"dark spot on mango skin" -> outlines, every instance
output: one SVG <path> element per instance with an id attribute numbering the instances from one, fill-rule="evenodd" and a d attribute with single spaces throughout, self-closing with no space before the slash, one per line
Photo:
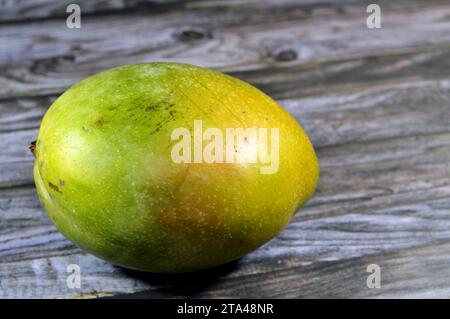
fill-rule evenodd
<path id="1" fill-rule="evenodd" d="M 162 109 L 166 110 L 170 110 L 174 105 L 173 103 L 165 102 L 161 102 L 157 103 L 151 104 L 144 106 L 143 107 L 143 108 L 145 112 L 149 112 L 158 110 Z"/>
<path id="2" fill-rule="evenodd" d="M 168 101 L 161 101 L 151 102 L 145 99 L 136 99 L 132 106 L 126 108 L 126 112 L 130 119 L 137 124 L 143 125 L 151 129 L 150 136 L 160 131 L 168 123 L 176 119 L 177 113 L 174 108 L 175 104 Z M 97 129 L 102 129 L 108 123 L 112 121 L 109 119 L 105 119 L 102 115 L 93 122 L 93 126 Z M 89 125 L 82 125 L 82 130 L 89 133 L 91 130 Z M 111 107 L 107 109 L 113 112 L 116 107 Z M 114 114 L 110 114 L 110 116 L 114 116 Z"/>
<path id="3" fill-rule="evenodd" d="M 165 110 L 169 110 L 169 109 L 173 108 L 174 104 L 166 104 Z"/>
<path id="4" fill-rule="evenodd" d="M 108 122 L 108 121 L 102 118 L 97 119 L 94 123 L 94 124 L 97 128 L 101 128 L 102 126 Z"/>
<path id="5" fill-rule="evenodd" d="M 59 187 L 54 184 L 50 182 L 48 182 L 49 187 L 53 190 L 61 194 L 62 194 L 61 189 L 60 191 Z"/>
<path id="6" fill-rule="evenodd" d="M 59 185 L 62 187 L 66 186 L 65 185 L 65 181 L 60 179 L 59 180 Z"/>
<path id="7" fill-rule="evenodd" d="M 148 127 L 152 129 L 150 136 L 158 132 L 169 122 L 175 120 L 176 112 L 173 108 L 175 104 L 165 101 L 160 102 L 147 104 L 138 104 L 133 108 L 127 109 L 129 115 L 134 121 L 138 121 Z M 135 113 L 133 112 L 136 108 L 140 109 L 146 113 L 141 115 L 142 116 L 137 117 Z"/>
<path id="8" fill-rule="evenodd" d="M 162 129 L 165 124 L 171 121 L 174 121 L 176 117 L 175 118 L 176 111 L 174 110 L 169 111 L 169 114 L 164 117 L 162 117 L 160 121 L 156 124 L 155 128 L 151 133 L 150 131 L 150 135 L 152 135 L 158 132 Z"/>

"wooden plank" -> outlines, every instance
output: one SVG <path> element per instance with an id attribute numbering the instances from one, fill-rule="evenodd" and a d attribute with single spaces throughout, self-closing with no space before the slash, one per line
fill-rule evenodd
<path id="1" fill-rule="evenodd" d="M 446 243 L 436 243 L 432 245 L 408 249 L 394 253 L 351 258 L 346 260 L 331 260 L 312 263 L 304 262 L 301 258 L 279 259 L 266 264 L 257 271 L 245 272 L 232 277 L 230 272 L 239 265 L 229 265 L 204 276 L 196 275 L 173 278 L 168 277 L 164 278 L 139 274 L 141 279 L 159 286 L 131 295 L 118 295 L 118 297 L 145 298 L 172 298 L 176 297 L 215 298 L 231 298 L 242 297 L 253 298 L 257 296 L 261 298 L 424 298 L 448 298 L 450 294 L 450 288 L 448 282 L 443 284 L 443 279 L 450 275 L 447 265 L 450 260 L 450 245 Z M 378 264 L 381 270 L 381 289 L 367 289 L 367 265 Z M 208 287 L 213 284 L 213 288 Z"/>
<path id="2" fill-rule="evenodd" d="M 89 255 L 75 255 L 35 259 L 25 263 L 1 263 L 2 272 L 0 298 L 18 297 L 25 298 L 48 297 L 85 297 L 108 296 L 135 293 L 134 297 L 157 298 L 191 297 L 200 298 L 227 298 L 231 297 L 250 298 L 257 296 L 261 298 L 292 298 L 361 297 L 390 298 L 423 297 L 448 298 L 450 294 L 449 271 L 447 265 L 450 260 L 450 243 L 446 240 L 441 242 L 436 241 L 427 246 L 404 249 L 400 251 L 341 259 L 324 259 L 311 262 L 300 254 L 256 261 L 245 258 L 233 263 L 201 273 L 165 276 L 141 273 L 118 268 Z M 66 285 L 66 266 L 73 263 L 80 265 L 82 273 L 82 285 L 80 289 L 69 289 Z M 377 264 L 382 268 L 382 289 L 368 289 L 366 285 L 367 272 L 366 267 L 370 264 Z"/>
<path id="3" fill-rule="evenodd" d="M 365 26 L 365 1 L 255 1 L 195 1 L 142 5 L 140 1 L 127 2 L 113 1 L 101 8 L 102 1 L 88 1 L 82 30 L 68 30 L 59 12 L 65 3 L 39 0 L 36 7 L 29 1 L 9 2 L 10 11 L 0 10 L 0 219 L 0 298 L 27 297 L 86 297 L 124 295 L 139 297 L 307 297 L 450 297 L 449 263 L 450 254 L 450 79 L 447 71 L 450 64 L 450 24 L 447 19 L 450 9 L 448 1 L 379 1 L 383 11 L 383 30 L 368 30 Z M 64 89 L 89 74 L 120 64 L 151 60 L 183 61 L 224 70 L 259 87 L 279 101 L 305 128 L 316 147 L 321 167 L 321 179 L 315 196 L 282 233 L 266 245 L 236 262 L 198 274 L 167 276 L 147 274 L 121 269 L 83 252 L 62 236 L 45 216 L 33 187 L 32 170 L 33 159 L 26 145 L 35 138 L 40 121 L 47 108 Z M 73 262 L 82 267 L 82 288 L 73 290 L 66 287 L 66 266 Z M 366 266 L 372 263 L 380 264 L 382 272 L 382 289 L 368 289 Z"/>
<path id="4" fill-rule="evenodd" d="M 450 6 L 440 1 L 430 2 L 428 7 L 409 5 L 404 8 L 383 0 L 381 4 L 387 8 L 383 16 L 385 28 L 373 31 L 365 27 L 365 7 L 350 1 L 343 11 L 332 5 L 314 10 L 305 15 L 305 9 L 290 6 L 282 7 L 272 15 L 265 9 L 255 10 L 250 6 L 227 14 L 219 10 L 200 11 L 192 10 L 159 14 L 149 19 L 147 15 L 121 14 L 101 18 L 86 17 L 83 27 L 78 30 L 67 29 L 62 21 L 54 20 L 0 26 L 0 42 L 5 50 L 0 50 L 0 99 L 34 95 L 57 94 L 81 79 L 91 74 L 117 65 L 156 60 L 186 62 L 220 69 L 226 71 L 264 69 L 282 66 L 289 67 L 339 59 L 364 58 L 374 56 L 413 52 L 422 48 L 446 47 L 450 41 L 450 24 L 446 18 L 450 13 Z M 286 56 L 294 60 L 286 62 Z"/>

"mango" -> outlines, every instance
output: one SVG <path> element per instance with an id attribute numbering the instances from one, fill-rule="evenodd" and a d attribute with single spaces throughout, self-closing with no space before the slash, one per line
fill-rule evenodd
<path id="1" fill-rule="evenodd" d="M 313 194 L 319 175 L 319 166 L 312 144 L 300 125 L 272 99 L 254 87 L 236 78 L 204 68 L 179 63 L 145 63 L 117 67 L 97 74 L 80 81 L 61 95 L 45 113 L 33 151 L 35 155 L 34 178 L 40 200 L 51 220 L 62 234 L 86 251 L 122 267 L 157 273 L 191 272 L 230 262 L 258 248 L 279 233 Z"/>

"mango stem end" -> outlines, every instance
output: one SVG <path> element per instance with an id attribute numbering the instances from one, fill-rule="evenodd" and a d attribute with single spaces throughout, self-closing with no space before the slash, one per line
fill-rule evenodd
<path id="1" fill-rule="evenodd" d="M 36 157 L 35 153 L 36 145 L 36 141 L 32 141 L 28 146 L 29 150 L 30 150 L 34 157 Z"/>

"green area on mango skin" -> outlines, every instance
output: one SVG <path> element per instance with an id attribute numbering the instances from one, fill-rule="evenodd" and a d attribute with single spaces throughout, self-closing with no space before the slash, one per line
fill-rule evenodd
<path id="1" fill-rule="evenodd" d="M 123 66 L 94 75 L 74 85 L 56 100 L 43 119 L 35 147 L 34 176 L 39 197 L 51 220 L 64 235 L 90 253 L 123 267 L 145 271 L 166 273 L 194 271 L 222 264 L 238 258 L 262 245 L 284 228 L 296 210 L 312 196 L 319 174 L 318 163 L 312 145 L 303 130 L 293 118 L 269 97 L 252 86 L 233 77 L 203 68 L 177 63 L 148 63 Z M 260 164 L 216 163 L 174 163 L 171 158 L 171 132 L 178 127 L 192 128 L 194 120 L 203 120 L 203 127 L 230 128 L 279 128 L 280 136 L 278 173 L 265 175 L 260 173 Z"/>

